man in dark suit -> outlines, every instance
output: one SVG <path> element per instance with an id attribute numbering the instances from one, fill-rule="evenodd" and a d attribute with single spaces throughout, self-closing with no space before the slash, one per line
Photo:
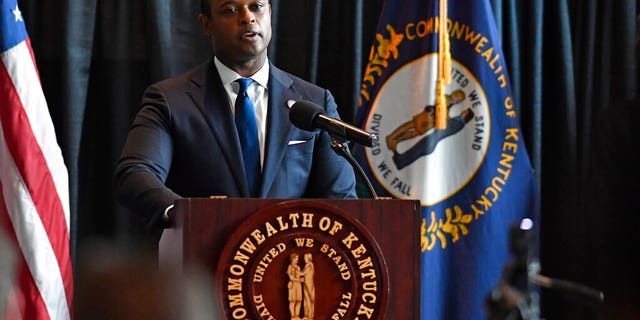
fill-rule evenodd
<path id="1" fill-rule="evenodd" d="M 184 197 L 207 197 L 212 196 L 290 198 L 356 198 L 354 173 L 348 162 L 340 157 L 331 149 L 329 136 L 323 132 L 308 132 L 297 129 L 288 121 L 289 101 L 307 100 L 324 107 L 328 116 L 338 118 L 337 106 L 330 92 L 283 71 L 271 64 L 267 57 L 267 49 L 271 36 L 271 8 L 268 0 L 203 0 L 199 20 L 213 47 L 214 58 L 179 76 L 152 85 L 143 93 L 142 107 L 134 121 L 115 173 L 117 197 L 122 204 L 145 218 L 147 228 L 154 232 L 164 228 L 175 200 Z M 246 109 L 238 106 L 238 95 L 250 98 L 251 115 L 255 114 L 255 126 L 250 136 L 257 138 L 256 153 L 252 158 L 242 155 L 249 140 L 243 140 L 247 129 L 239 129 L 235 122 L 237 111 Z M 237 78 L 249 78 L 246 93 L 239 94 L 240 86 Z M 253 159 L 256 170 L 245 168 Z"/>

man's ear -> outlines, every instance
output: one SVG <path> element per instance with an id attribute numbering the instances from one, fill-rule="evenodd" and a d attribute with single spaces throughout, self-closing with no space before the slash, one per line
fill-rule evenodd
<path id="1" fill-rule="evenodd" d="M 208 37 L 212 36 L 211 35 L 211 22 L 210 18 L 203 14 L 199 14 L 198 17 L 203 33 Z"/>

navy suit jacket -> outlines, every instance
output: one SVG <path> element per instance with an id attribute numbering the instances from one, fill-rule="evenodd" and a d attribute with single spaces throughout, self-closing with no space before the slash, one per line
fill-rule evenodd
<path id="1" fill-rule="evenodd" d="M 182 197 L 206 197 L 213 196 L 248 197 L 249 193 L 239 140 L 227 95 L 214 64 L 211 60 L 181 75 L 149 86 L 142 97 L 141 108 L 133 123 L 115 172 L 116 194 L 122 204 L 145 218 L 148 229 L 154 229 L 161 226 L 160 218 L 167 207 Z M 290 124 L 287 100 L 307 100 L 324 107 L 328 116 L 338 118 L 337 106 L 330 92 L 270 65 L 268 88 L 268 105 L 265 152 L 259 196 L 273 198 L 355 198 L 355 175 L 350 164 L 331 149 L 329 136 L 322 131 L 310 132 L 301 130 Z"/>

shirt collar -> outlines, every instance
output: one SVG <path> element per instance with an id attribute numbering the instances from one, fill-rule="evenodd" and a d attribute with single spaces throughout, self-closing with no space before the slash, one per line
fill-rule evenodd
<path id="1" fill-rule="evenodd" d="M 214 62 L 220 76 L 221 80 L 224 85 L 229 85 L 242 76 L 219 61 L 218 57 L 214 57 Z M 268 81 L 269 77 L 269 63 L 267 59 L 263 66 L 254 74 L 250 78 L 257 82 L 261 87 L 267 88 Z"/>

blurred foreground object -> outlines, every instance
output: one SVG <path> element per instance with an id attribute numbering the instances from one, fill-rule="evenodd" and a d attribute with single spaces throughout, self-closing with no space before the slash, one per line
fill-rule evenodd
<path id="1" fill-rule="evenodd" d="M 212 280 L 196 267 L 180 271 L 159 270 L 155 259 L 135 251 L 122 250 L 110 245 L 99 244 L 91 247 L 94 251 L 85 253 L 83 259 L 86 263 L 80 270 L 77 283 L 77 298 L 76 313 L 77 319 L 185 319 L 189 320 L 206 319 L 214 319 L 215 312 Z"/>

